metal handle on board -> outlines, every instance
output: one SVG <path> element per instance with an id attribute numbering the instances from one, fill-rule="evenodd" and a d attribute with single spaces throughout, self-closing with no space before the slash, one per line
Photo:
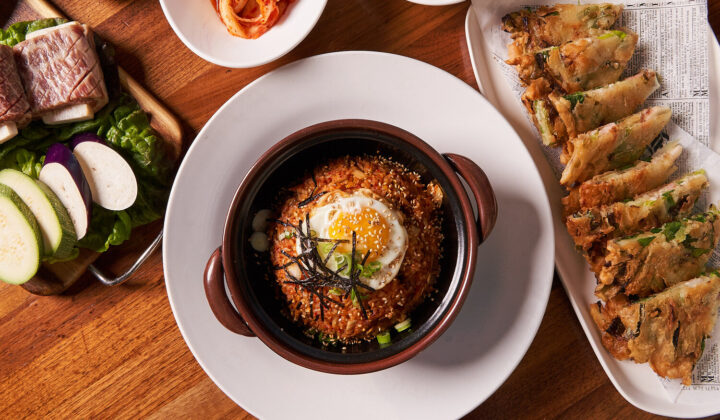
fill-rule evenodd
<path id="1" fill-rule="evenodd" d="M 157 249 L 161 242 L 163 237 L 163 231 L 161 230 L 157 237 L 153 241 L 126 272 L 119 276 L 114 278 L 108 276 L 93 265 L 88 266 L 88 270 L 102 283 L 108 286 L 112 286 L 120 284 L 124 282 L 130 278 L 150 256 Z"/>

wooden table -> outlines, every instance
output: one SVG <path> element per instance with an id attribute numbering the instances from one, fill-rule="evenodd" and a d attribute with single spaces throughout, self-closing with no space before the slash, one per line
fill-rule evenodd
<path id="1" fill-rule="evenodd" d="M 191 355 L 176 326 L 164 289 L 161 254 L 157 252 L 130 282 L 108 289 L 86 276 L 68 294 L 56 297 L 37 297 L 18 287 L 0 284 L 0 417 L 87 418 L 138 417 L 253 418 L 230 400 L 209 379 Z M 273 63 L 253 69 L 226 69 L 207 63 L 188 50 L 173 33 L 156 0 L 55 0 L 55 4 L 68 15 L 93 26 L 100 35 L 117 45 L 119 64 L 160 98 L 183 120 L 188 139 L 192 139 L 210 117 L 233 94 L 258 77 L 286 63 L 315 54 L 344 50 L 378 50 L 414 57 L 444 69 L 476 88 L 465 40 L 464 23 L 468 3 L 442 7 L 425 7 L 398 0 L 330 0 L 322 17 L 308 38 L 287 56 Z M 470 414 L 469 418 L 567 417 L 600 418 L 647 418 L 652 416 L 633 407 L 620 396 L 605 375 L 579 325 L 563 289 L 556 278 L 539 333 L 516 371 L 492 397 Z M 100 267 L 119 273 L 137 253 L 139 248 L 102 257 Z M 28 11 L 11 0 L 0 1 L 0 24 L 26 16 Z M 716 33 L 720 28 L 720 0 L 710 0 L 710 21 Z"/>

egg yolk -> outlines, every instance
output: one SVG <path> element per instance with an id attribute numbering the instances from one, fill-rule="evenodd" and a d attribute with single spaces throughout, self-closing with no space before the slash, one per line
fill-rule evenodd
<path id="1" fill-rule="evenodd" d="M 390 227 L 384 217 L 377 211 L 371 208 L 364 208 L 359 211 L 351 213 L 340 213 L 333 221 L 328 230 L 329 239 L 346 239 L 351 240 L 353 230 L 356 234 L 356 247 L 357 253 L 363 256 L 367 251 L 371 251 L 368 261 L 372 261 L 381 255 L 387 247 L 390 237 Z M 340 252 L 351 252 L 352 246 L 350 243 L 344 243 L 337 247 Z"/>

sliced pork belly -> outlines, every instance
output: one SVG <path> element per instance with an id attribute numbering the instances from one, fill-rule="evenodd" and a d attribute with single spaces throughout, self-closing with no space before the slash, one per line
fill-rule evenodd
<path id="1" fill-rule="evenodd" d="M 71 22 L 56 27 L 30 34 L 27 39 L 14 47 L 15 55 L 33 115 L 43 117 L 46 123 L 62 123 L 93 118 L 93 113 L 103 107 L 108 101 L 106 88 L 98 57 L 92 39 L 92 35 L 87 27 L 76 22 Z"/>
<path id="2" fill-rule="evenodd" d="M 29 104 L 27 100 L 13 56 L 13 51 L 11 47 L 0 45 L 0 144 L 6 141 L 17 135 L 17 129 L 22 127 L 30 121 L 31 117 Z"/>

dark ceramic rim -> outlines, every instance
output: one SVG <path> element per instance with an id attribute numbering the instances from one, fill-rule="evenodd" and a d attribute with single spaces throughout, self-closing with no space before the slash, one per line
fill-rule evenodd
<path id="1" fill-rule="evenodd" d="M 216 250 L 206 272 L 206 292 L 212 306 L 218 306 L 216 297 L 207 288 L 207 272 L 217 268 L 220 257 L 233 302 L 250 331 L 240 326 L 231 329 L 238 333 L 251 336 L 255 335 L 272 350 L 290 362 L 315 370 L 331 373 L 348 374 L 368 373 L 388 368 L 410 359 L 435 341 L 449 326 L 457 315 L 468 294 L 475 270 L 477 251 L 482 235 L 487 235 L 492 228 L 496 214 L 496 204 L 489 185 L 492 202 L 491 210 L 480 227 L 475 219 L 471 202 L 456 172 L 462 164 L 462 157 L 455 155 L 443 156 L 422 140 L 410 133 L 392 125 L 368 120 L 348 119 L 320 123 L 300 130 L 288 136 L 267 150 L 252 167 L 236 191 L 226 219 L 220 256 Z M 234 259 L 236 252 L 235 233 L 242 218 L 237 214 L 239 205 L 245 200 L 248 190 L 276 159 L 296 147 L 310 137 L 349 130 L 360 130 L 379 133 L 393 137 L 411 147 L 415 153 L 419 153 L 430 159 L 442 172 L 458 198 L 463 217 L 460 223 L 464 230 L 466 241 L 461 277 L 455 288 L 446 292 L 454 294 L 443 315 L 429 331 L 408 347 L 379 360 L 356 363 L 339 363 L 320 359 L 301 353 L 278 340 L 269 327 L 263 323 L 249 307 L 242 289 L 238 283 L 237 268 Z M 212 309 L 224 325 L 229 325 L 222 320 L 230 315 L 217 313 L 233 309 L 228 304 L 220 310 Z"/>

